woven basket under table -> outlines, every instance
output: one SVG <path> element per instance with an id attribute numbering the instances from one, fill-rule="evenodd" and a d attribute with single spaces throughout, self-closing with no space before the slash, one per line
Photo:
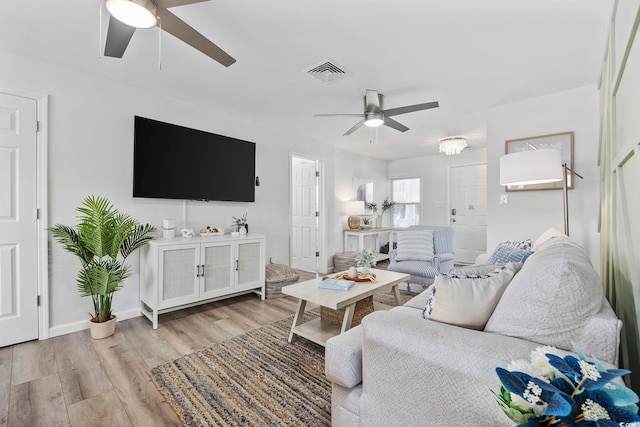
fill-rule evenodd
<path id="1" fill-rule="evenodd" d="M 357 302 L 356 304 L 351 327 L 359 325 L 364 317 L 374 311 L 373 296 L 370 296 Z M 322 320 L 326 320 L 333 324 L 342 325 L 345 311 L 345 308 L 336 310 L 322 306 L 321 307 L 320 312 Z"/>
<path id="2" fill-rule="evenodd" d="M 348 270 L 351 267 L 356 267 L 357 265 L 356 258 L 359 252 L 353 251 L 347 251 L 349 252 L 336 253 L 333 258 L 334 264 L 334 272 L 339 272 Z"/>

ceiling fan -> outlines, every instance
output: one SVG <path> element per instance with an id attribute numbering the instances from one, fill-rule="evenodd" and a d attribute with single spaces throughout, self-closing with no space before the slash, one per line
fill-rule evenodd
<path id="1" fill-rule="evenodd" d="M 120 58 L 122 57 L 134 33 L 137 28 L 149 28 L 157 26 L 223 65 L 227 67 L 233 64 L 236 60 L 193 28 L 173 14 L 168 9 L 174 7 L 198 3 L 209 0 L 106 0 L 105 6 L 110 15 L 109 23 L 104 51 L 105 56 Z"/>
<path id="2" fill-rule="evenodd" d="M 371 127 L 376 127 L 385 125 L 402 132 L 406 132 L 409 128 L 390 118 L 392 116 L 439 107 L 438 102 L 432 102 L 389 109 L 383 109 L 383 95 L 374 90 L 366 90 L 366 94 L 364 98 L 364 113 L 358 114 L 319 114 L 314 116 L 319 117 L 336 117 L 334 116 L 360 117 L 363 119 L 347 131 L 343 136 L 348 136 L 364 125 Z"/>

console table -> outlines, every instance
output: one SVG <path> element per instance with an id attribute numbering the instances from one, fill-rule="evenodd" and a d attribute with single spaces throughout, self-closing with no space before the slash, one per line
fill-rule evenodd
<path id="1" fill-rule="evenodd" d="M 354 236 L 358 237 L 358 251 L 365 249 L 364 244 L 365 236 L 373 236 L 375 239 L 375 252 L 378 253 L 380 249 L 380 234 L 388 234 L 389 242 L 393 242 L 393 228 L 370 228 L 372 229 L 348 230 L 350 229 L 344 231 L 344 251 L 350 251 L 348 244 L 349 236 Z M 384 260 L 389 258 L 388 254 L 378 254 L 377 261 Z"/>

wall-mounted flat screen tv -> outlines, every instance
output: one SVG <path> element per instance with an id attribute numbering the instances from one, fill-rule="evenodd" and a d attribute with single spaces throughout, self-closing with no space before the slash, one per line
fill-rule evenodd
<path id="1" fill-rule="evenodd" d="M 133 197 L 218 201 L 255 202 L 255 143 L 141 117 L 135 115 L 134 148 Z"/>

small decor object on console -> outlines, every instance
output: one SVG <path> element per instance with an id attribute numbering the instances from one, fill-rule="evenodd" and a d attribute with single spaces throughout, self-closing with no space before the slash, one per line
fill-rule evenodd
<path id="1" fill-rule="evenodd" d="M 237 227 L 236 231 L 240 232 L 242 234 L 247 234 L 248 232 L 247 215 L 246 211 L 241 217 L 232 217 L 233 219 L 233 224 Z M 242 228 L 246 229 L 244 233 L 242 233 Z"/>
<path id="2" fill-rule="evenodd" d="M 225 234 L 225 228 L 223 227 L 213 227 L 207 226 L 206 228 L 200 229 L 200 235 L 203 237 L 213 236 L 217 235 L 221 235 Z"/>
<path id="3" fill-rule="evenodd" d="M 183 238 L 191 238 L 194 236 L 194 232 L 193 229 L 182 229 L 181 232 Z"/>
<path id="4" fill-rule="evenodd" d="M 370 249 L 366 249 L 361 251 L 356 258 L 357 266 L 362 268 L 362 275 L 368 275 L 371 273 L 370 270 L 372 266 L 376 265 L 376 254 Z"/>
<path id="5" fill-rule="evenodd" d="M 537 426 L 599 426 L 640 425 L 640 418 L 637 405 L 638 397 L 632 390 L 613 380 L 631 372 L 623 369 L 605 369 L 596 358 L 591 363 L 574 342 L 573 346 L 580 359 L 570 355 L 560 357 L 567 352 L 562 352 L 554 347 L 544 346 L 539 347 L 531 353 L 530 361 L 522 360 L 513 361 L 505 369 L 497 367 L 496 372 L 502 384 L 499 394 L 492 391 L 505 414 L 520 426 L 532 427 Z"/>

